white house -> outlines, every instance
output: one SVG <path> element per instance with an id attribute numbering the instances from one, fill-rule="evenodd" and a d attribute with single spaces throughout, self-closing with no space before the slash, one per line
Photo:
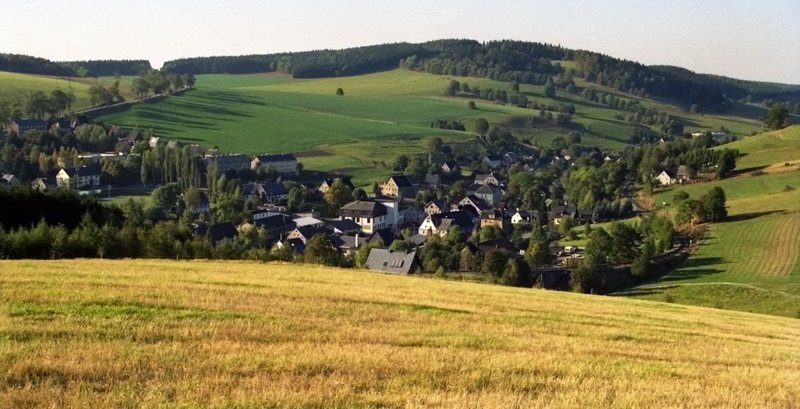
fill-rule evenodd
<path id="1" fill-rule="evenodd" d="M 356 201 L 347 204 L 340 209 L 340 217 L 344 220 L 352 220 L 361 227 L 364 233 L 373 233 L 378 230 L 389 227 L 387 207 L 380 203 L 361 201 Z"/>
<path id="2" fill-rule="evenodd" d="M 666 186 L 672 185 L 672 184 L 676 182 L 676 178 L 668 172 L 665 170 L 660 173 L 656 178 L 660 183 L 661 185 Z"/>
<path id="3" fill-rule="evenodd" d="M 57 187 L 66 189 L 73 188 L 79 189 L 96 187 L 100 185 L 100 171 L 97 166 L 83 166 L 79 168 L 62 168 L 56 176 Z"/>

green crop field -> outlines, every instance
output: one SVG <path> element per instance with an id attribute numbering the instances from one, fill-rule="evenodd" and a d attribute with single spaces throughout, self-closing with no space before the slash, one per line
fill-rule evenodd
<path id="1" fill-rule="evenodd" d="M 782 162 L 800 159 L 800 145 L 797 141 L 798 127 L 767 133 L 748 138 L 729 145 L 747 154 L 742 159 L 750 158 L 749 167 L 766 167 L 764 175 L 754 176 L 749 173 L 725 180 L 684 186 L 664 191 L 657 196 L 656 202 L 669 208 L 674 194 L 683 190 L 698 199 L 713 186 L 719 186 L 726 192 L 729 217 L 728 221 L 711 225 L 708 231 L 708 238 L 702 242 L 697 251 L 682 267 L 654 283 L 638 287 L 632 291 L 639 298 L 661 300 L 668 298 L 678 302 L 800 317 L 800 173 L 797 166 L 786 168 Z M 776 173 L 770 172 L 774 160 L 779 161 Z"/>
<path id="2" fill-rule="evenodd" d="M 89 87 L 96 84 L 107 86 L 113 84 L 113 78 L 78 78 L 56 77 L 14 73 L 0 71 L 0 100 L 23 102 L 34 92 L 41 91 L 47 94 L 57 89 L 67 92 L 72 92 L 77 99 L 72 109 L 78 110 L 90 107 L 90 100 L 88 92 Z M 120 87 L 121 93 L 125 98 L 131 98 L 130 86 L 130 79 L 122 78 Z"/>
<path id="3" fill-rule="evenodd" d="M 0 408 L 101 407 L 319 408 L 324 407 L 361 408 L 445 407 L 460 408 L 717 407 L 794 408 L 800 395 L 800 320 L 655 302 L 389 275 L 312 266 L 232 262 L 131 260 L 5 261 L 0 261 Z"/>
<path id="4" fill-rule="evenodd" d="M 347 172 L 355 175 L 357 182 L 364 183 L 384 177 L 388 172 L 375 166 L 374 161 L 392 162 L 399 154 L 419 154 L 424 152 L 424 141 L 433 136 L 442 136 L 449 143 L 465 143 L 475 138 L 469 133 L 431 129 L 430 123 L 437 120 L 461 120 L 471 129 L 476 119 L 483 117 L 496 124 L 511 124 L 514 117 L 524 119 L 537 115 L 537 111 L 477 100 L 477 110 L 467 108 L 467 99 L 442 97 L 445 88 L 452 78 L 481 88 L 510 89 L 510 84 L 486 79 L 442 76 L 403 70 L 392 71 L 352 77 L 295 80 L 284 75 L 198 75 L 197 89 L 181 96 L 154 103 L 135 106 L 127 111 L 100 117 L 100 121 L 132 127 L 152 128 L 158 135 L 208 146 L 219 146 L 223 151 L 253 154 L 267 152 L 288 152 L 301 153 L 303 164 L 310 169 Z M 523 84 L 520 89 L 531 99 L 544 103 L 574 103 L 578 109 L 573 121 L 584 134 L 583 143 L 604 148 L 620 148 L 625 146 L 635 126 L 616 117 L 620 111 L 564 94 L 553 101 L 544 97 L 543 87 Z M 554 137 L 568 133 L 569 129 L 551 126 L 534 128 L 509 126 L 515 136 L 546 146 Z M 335 96 L 336 88 L 344 89 L 344 96 Z M 704 117 L 697 115 L 693 120 L 702 122 Z"/>

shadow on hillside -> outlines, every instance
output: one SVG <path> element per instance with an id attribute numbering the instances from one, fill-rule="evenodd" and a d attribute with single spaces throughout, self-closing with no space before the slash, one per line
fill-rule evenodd
<path id="1" fill-rule="evenodd" d="M 757 166 L 746 168 L 733 170 L 728 177 L 732 177 L 754 172 L 762 171 L 764 169 L 768 167 L 768 166 L 764 165 L 766 166 Z"/>
<path id="2" fill-rule="evenodd" d="M 217 105 L 182 101 L 176 105 L 189 110 L 202 113 L 225 116 L 245 117 L 250 118 L 254 116 L 252 115 L 241 112 Z M 197 117 L 206 119 L 208 117 L 195 116 Z M 227 120 L 231 119 L 221 118 Z"/>
<path id="3" fill-rule="evenodd" d="M 218 104 L 218 103 L 239 104 L 249 105 L 266 106 L 267 104 L 255 97 L 238 93 L 221 91 L 210 91 L 202 94 L 195 95 L 196 99 L 208 100 Z"/>
<path id="4" fill-rule="evenodd" d="M 694 258 L 690 258 L 684 262 L 679 271 L 675 271 L 663 277 L 658 281 L 665 282 L 692 279 L 723 272 L 723 270 L 716 268 L 709 268 L 727 263 L 722 257 L 696 257 Z"/>
<path id="5" fill-rule="evenodd" d="M 749 220 L 774 214 L 784 214 L 787 212 L 783 210 L 774 210 L 776 211 L 754 212 L 748 213 L 744 213 L 728 216 L 725 222 L 736 222 Z"/>

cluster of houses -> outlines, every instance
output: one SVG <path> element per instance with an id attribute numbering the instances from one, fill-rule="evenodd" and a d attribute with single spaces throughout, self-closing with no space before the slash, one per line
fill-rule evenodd
<path id="1" fill-rule="evenodd" d="M 216 246 L 226 240 L 235 240 L 239 233 L 255 227 L 264 229 L 267 241 L 279 249 L 289 246 L 294 254 L 302 254 L 309 240 L 316 235 L 328 235 L 344 256 L 352 256 L 362 245 L 375 244 L 367 260 L 367 268 L 379 271 L 408 274 L 419 268 L 415 251 L 390 251 L 386 249 L 405 232 L 405 240 L 419 247 L 425 246 L 426 242 L 434 236 L 445 237 L 456 227 L 467 236 L 484 227 L 495 226 L 503 233 L 504 237 L 468 247 L 469 252 L 482 252 L 500 248 L 517 255 L 521 253 L 508 238 L 516 227 L 538 223 L 551 223 L 557 225 L 567 216 L 581 222 L 591 222 L 592 211 L 568 206 L 552 205 L 547 215 L 541 215 L 536 211 L 507 208 L 500 200 L 505 188 L 505 180 L 498 172 L 478 175 L 465 194 L 450 201 L 433 200 L 419 207 L 412 200 L 423 187 L 408 175 L 393 175 L 380 185 L 380 192 L 362 200 L 355 200 L 339 208 L 337 217 L 321 218 L 313 213 L 290 214 L 284 205 L 288 193 L 281 183 L 246 183 L 241 191 L 245 198 L 259 197 L 264 205 L 251 212 L 249 220 L 237 226 L 229 222 L 198 226 L 194 233 L 208 237 Z M 336 180 L 326 179 L 315 189 L 321 193 L 327 192 Z M 352 183 L 346 178 L 339 179 L 352 189 Z"/>

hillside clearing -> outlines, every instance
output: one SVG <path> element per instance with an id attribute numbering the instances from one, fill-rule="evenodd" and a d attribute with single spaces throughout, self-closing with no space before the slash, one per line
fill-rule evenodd
<path id="1" fill-rule="evenodd" d="M 796 407 L 800 388 L 800 321 L 670 304 L 396 276 L 309 266 L 231 262 L 208 262 L 75 260 L 71 261 L 1 261 L 0 290 L 0 402 L 12 407 L 167 407 L 559 407 Z"/>

